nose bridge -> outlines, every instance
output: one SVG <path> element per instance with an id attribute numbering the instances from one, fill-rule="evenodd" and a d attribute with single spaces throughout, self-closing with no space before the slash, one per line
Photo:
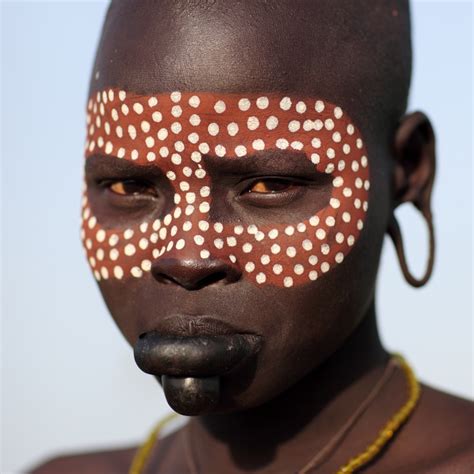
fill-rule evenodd
<path id="1" fill-rule="evenodd" d="M 166 174 L 172 183 L 174 190 L 174 207 L 169 216 L 165 216 L 164 223 L 169 229 L 166 248 L 169 252 L 173 249 L 175 255 L 178 251 L 187 258 L 197 259 L 210 257 L 210 247 L 205 243 L 212 225 L 210 221 L 211 195 L 210 180 L 201 162 L 202 156 L 198 150 L 186 151 L 173 154 L 170 162 L 175 166 Z"/>
<path id="2" fill-rule="evenodd" d="M 170 166 L 166 174 L 174 189 L 174 208 L 154 227 L 159 227 L 158 234 L 162 245 L 159 251 L 155 252 L 151 270 L 154 277 L 158 282 L 177 284 L 189 290 L 194 290 L 213 284 L 223 285 L 237 281 L 242 275 L 234 256 L 230 254 L 224 245 L 217 244 L 219 237 L 215 234 L 223 234 L 224 226 L 220 223 L 210 221 L 211 193 L 210 180 L 202 164 L 202 154 L 197 150 L 183 150 L 179 141 L 174 143 L 174 149 L 179 151 L 172 154 L 169 161 Z"/>

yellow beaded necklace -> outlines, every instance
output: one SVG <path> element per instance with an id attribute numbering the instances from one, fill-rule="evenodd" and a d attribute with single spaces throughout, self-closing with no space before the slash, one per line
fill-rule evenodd
<path id="1" fill-rule="evenodd" d="M 346 474 L 355 472 L 374 459 L 381 450 L 389 441 L 414 410 L 420 395 L 420 386 L 411 368 L 404 358 L 398 354 L 394 354 L 391 359 L 396 361 L 403 370 L 407 382 L 409 395 L 407 400 L 399 410 L 394 414 L 380 431 L 375 439 L 365 450 L 349 460 L 345 465 L 339 468 L 335 474 Z M 143 445 L 139 447 L 135 455 L 129 470 L 129 474 L 142 474 L 143 468 L 149 457 L 152 449 L 155 444 L 161 429 L 171 421 L 178 416 L 175 412 L 162 419 L 152 431 Z M 308 472 L 305 467 L 302 472 Z"/>

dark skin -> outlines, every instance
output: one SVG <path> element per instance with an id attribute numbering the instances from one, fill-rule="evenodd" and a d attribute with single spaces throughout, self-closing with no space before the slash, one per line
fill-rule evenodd
<path id="1" fill-rule="evenodd" d="M 138 336 L 171 314 L 212 314 L 244 331 L 261 335 L 265 342 L 256 363 L 226 377 L 224 393 L 215 412 L 193 418 L 188 428 L 194 457 L 200 472 L 257 473 L 295 472 L 322 448 L 362 401 L 383 372 L 389 355 L 381 345 L 376 327 L 375 286 L 382 242 L 393 210 L 402 203 L 412 202 L 422 211 L 429 209 L 435 168 L 434 134 L 428 119 L 421 113 L 404 116 L 410 71 L 410 51 L 406 4 L 395 2 L 389 7 L 349 1 L 302 2 L 298 10 L 292 2 L 206 3 L 160 2 L 159 7 L 146 3 L 137 10 L 126 3 L 113 5 L 106 23 L 94 70 L 100 72 L 99 79 L 92 79 L 91 92 L 113 86 L 145 94 L 174 90 L 230 92 L 276 92 L 317 96 L 341 105 L 358 124 L 366 143 L 371 169 L 370 206 L 362 235 L 344 262 L 313 283 L 288 289 L 266 286 L 258 287 L 219 266 L 221 276 L 196 290 L 192 284 L 215 271 L 204 262 L 176 258 L 161 270 L 171 278 L 166 282 L 155 274 L 146 279 L 100 282 L 100 288 L 112 315 L 128 342 L 133 346 Z M 394 472 L 467 473 L 474 468 L 471 431 L 472 405 L 466 401 L 424 386 L 418 408 L 394 441 L 364 473 Z M 370 443 L 383 425 L 407 399 L 403 374 L 397 371 L 357 425 L 317 472 L 333 472 Z M 35 473 L 126 472 L 136 447 L 126 449 L 59 457 L 35 469 Z M 146 472 L 188 472 L 182 429 L 158 443 Z M 134 217 L 125 213 L 116 217 L 92 192 L 90 204 L 110 222 L 115 219 L 126 227 Z M 211 163 L 213 179 L 232 190 L 235 184 L 225 178 L 229 170 Z M 215 211 L 222 222 L 232 220 L 233 206 L 223 206 Z M 314 200 L 314 195 L 306 191 L 297 204 L 303 212 Z M 251 207 L 240 209 L 242 219 L 250 224 L 256 218 Z M 87 165 L 86 178 L 91 182 L 98 165 Z M 100 166 L 113 175 L 111 160 L 102 160 Z M 291 167 L 282 162 L 280 173 L 291 175 Z M 262 163 L 258 175 L 264 178 L 269 174 Z M 290 220 L 282 206 L 280 215 Z"/>

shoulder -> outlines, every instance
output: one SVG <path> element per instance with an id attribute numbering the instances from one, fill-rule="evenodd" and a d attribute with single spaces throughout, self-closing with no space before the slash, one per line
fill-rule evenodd
<path id="1" fill-rule="evenodd" d="M 426 443 L 430 445 L 429 452 L 433 460 L 432 467 L 432 474 L 444 473 L 455 474 L 470 473 L 474 472 L 474 402 L 427 386 L 422 386 L 424 396 L 421 401 L 417 429 L 419 433 L 425 432 Z"/>
<path id="2" fill-rule="evenodd" d="M 446 429 L 462 430 L 466 430 L 470 431 L 471 424 L 468 415 L 474 415 L 474 403 L 469 400 L 434 388 L 423 384 L 421 386 L 421 395 L 417 417 L 426 421 L 424 418 L 429 417 L 432 423 L 436 424 L 442 422 L 447 424 Z"/>
<path id="3" fill-rule="evenodd" d="M 32 474 L 96 474 L 100 472 L 102 474 L 118 474 L 127 473 L 137 447 L 128 447 L 111 450 L 99 450 L 90 452 L 66 454 L 57 456 L 45 461 L 29 470 L 28 472 Z"/>
<path id="4" fill-rule="evenodd" d="M 422 384 L 422 391 L 419 403 L 414 413 L 388 450 L 386 460 L 390 460 L 392 466 L 398 466 L 395 470 L 387 469 L 387 472 L 420 472 L 432 474 L 466 474 L 474 472 L 474 434 L 473 430 L 474 410 L 474 403 L 468 400 L 441 391 Z"/>
<path id="5" fill-rule="evenodd" d="M 30 474 L 117 474 L 124 474 L 128 473 L 130 467 L 134 456 L 140 446 L 129 447 L 107 450 L 98 450 L 87 452 L 82 452 L 72 453 L 56 456 L 41 463 L 26 471 Z M 177 436 L 181 429 L 176 429 L 159 440 L 152 452 L 150 466 L 155 473 L 157 469 L 161 472 L 170 472 L 170 469 L 166 470 L 169 463 L 173 466 L 181 461 L 182 455 L 174 450 Z M 161 470 L 162 464 L 166 469 Z M 161 468 L 154 469 L 156 465 Z"/>

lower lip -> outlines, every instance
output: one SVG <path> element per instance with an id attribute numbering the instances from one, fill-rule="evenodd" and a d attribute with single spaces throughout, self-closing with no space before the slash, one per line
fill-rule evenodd
<path id="1" fill-rule="evenodd" d="M 261 347 L 261 337 L 251 334 L 244 334 L 240 333 L 184 336 L 164 335 L 157 331 L 152 331 L 140 336 L 135 346 L 134 351 L 135 360 L 140 369 L 147 373 L 155 375 L 166 375 L 176 377 L 204 377 L 219 376 L 227 374 L 240 366 L 253 355 L 257 354 Z"/>

